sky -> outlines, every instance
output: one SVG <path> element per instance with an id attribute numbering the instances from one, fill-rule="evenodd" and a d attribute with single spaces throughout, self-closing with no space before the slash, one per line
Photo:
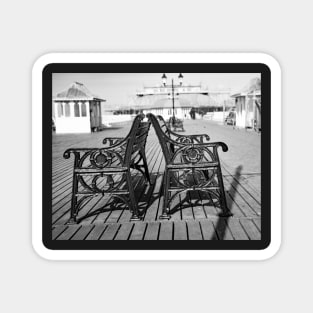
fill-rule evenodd
<path id="1" fill-rule="evenodd" d="M 154 86 L 161 85 L 161 78 L 164 73 L 54 73 L 52 80 L 53 84 L 52 88 L 53 96 L 69 87 L 75 81 L 82 83 L 95 95 L 106 100 L 106 105 L 112 108 L 116 108 L 127 106 L 130 97 L 135 95 L 137 91 L 141 90 L 145 86 Z M 231 93 L 235 93 L 247 85 L 252 78 L 260 77 L 260 73 L 183 73 L 184 79 L 184 84 L 188 84 L 195 85 L 201 83 L 203 87 L 207 87 L 212 90 L 225 88 L 231 90 Z M 178 77 L 179 73 L 166 73 L 167 79 L 167 83 L 170 84 L 172 79 L 178 84 Z"/>

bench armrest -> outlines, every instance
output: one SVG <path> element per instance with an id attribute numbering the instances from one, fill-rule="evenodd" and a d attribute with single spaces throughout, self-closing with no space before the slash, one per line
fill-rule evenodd
<path id="1" fill-rule="evenodd" d="M 164 141 L 171 146 L 171 152 L 168 160 L 168 164 L 176 164 L 182 162 L 183 159 L 185 162 L 189 162 L 194 164 L 199 163 L 203 160 L 205 155 L 209 157 L 213 162 L 219 162 L 218 153 L 217 151 L 218 147 L 221 147 L 223 152 L 228 152 L 228 146 L 223 142 L 217 142 L 195 143 L 181 142 L 175 141 L 163 133 L 162 136 Z"/>
<path id="2" fill-rule="evenodd" d="M 111 145 L 107 147 L 99 148 L 100 147 L 94 148 L 73 148 L 67 149 L 62 156 L 66 159 L 70 158 L 70 154 L 74 154 L 75 158 L 74 163 L 74 168 L 87 168 L 85 167 L 100 168 L 109 167 L 115 164 L 114 166 L 123 166 L 124 162 L 125 153 L 128 140 L 127 137 L 121 141 Z"/>
<path id="3" fill-rule="evenodd" d="M 172 139 L 176 141 L 176 142 L 189 143 L 202 143 L 210 140 L 210 137 L 206 134 L 198 134 L 184 135 L 178 134 L 168 129 L 169 134 L 172 136 L 177 137 Z"/>
<path id="4" fill-rule="evenodd" d="M 107 137 L 103 139 L 103 144 L 109 144 L 109 146 L 111 146 L 120 142 L 124 140 L 126 138 L 122 137 Z"/>
<path id="5" fill-rule="evenodd" d="M 210 138 L 207 134 L 198 134 L 184 135 L 178 134 L 172 131 L 168 126 L 171 123 L 169 122 L 165 122 L 165 121 L 162 116 L 158 115 L 157 118 L 158 120 L 166 126 L 166 132 L 172 136 L 177 137 L 172 139 L 178 142 L 195 143 L 203 143 L 204 141 L 204 139 L 209 142 Z M 181 119 L 180 122 L 182 123 Z"/>

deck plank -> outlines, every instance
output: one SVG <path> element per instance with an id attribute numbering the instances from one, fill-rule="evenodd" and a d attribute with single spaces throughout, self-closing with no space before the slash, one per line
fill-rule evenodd
<path id="1" fill-rule="evenodd" d="M 261 218 L 254 218 L 253 221 L 258 229 L 260 232 L 261 230 Z"/>
<path id="2" fill-rule="evenodd" d="M 149 195 L 149 200 L 147 201 L 147 205 L 145 215 L 145 221 L 150 221 L 157 220 L 158 211 L 160 203 L 160 194 L 161 190 L 162 178 L 163 176 L 159 173 L 163 157 L 163 156 L 160 149 L 155 150 L 155 157 L 153 167 L 151 164 L 151 173 L 153 177 L 153 180 L 151 188 L 151 192 Z"/>
<path id="3" fill-rule="evenodd" d="M 234 218 L 230 218 L 228 221 L 228 227 L 229 227 L 232 234 L 235 240 L 249 240 L 249 238 L 246 234 L 241 225 L 239 222 L 239 220 Z"/>
<path id="4" fill-rule="evenodd" d="M 240 208 L 244 213 L 245 216 L 256 216 L 260 214 L 260 209 L 259 207 L 255 207 L 255 208 L 250 205 L 241 194 L 235 186 L 230 183 L 227 177 L 224 180 L 224 185 L 233 201 L 237 203 Z"/>
<path id="5" fill-rule="evenodd" d="M 219 240 L 234 240 L 234 239 L 228 227 L 227 219 L 225 218 L 220 217 L 218 220 L 213 221 L 216 232 L 218 236 Z"/>
<path id="6" fill-rule="evenodd" d="M 174 240 L 186 240 L 188 239 L 187 232 L 187 226 L 185 221 L 176 221 L 173 226 L 174 226 Z"/>
<path id="7" fill-rule="evenodd" d="M 189 192 L 184 192 L 184 193 L 180 195 L 181 202 L 182 206 L 182 219 L 185 220 L 190 220 L 194 219 L 194 216 L 191 201 L 190 203 L 190 199 Z"/>
<path id="8" fill-rule="evenodd" d="M 61 225 L 59 226 L 54 228 L 52 232 L 52 240 L 54 240 L 69 226 L 65 225 Z"/>
<path id="9" fill-rule="evenodd" d="M 204 241 L 205 240 L 218 240 L 218 238 L 215 232 L 214 226 L 212 222 L 213 221 L 207 220 L 201 220 L 200 223 L 202 231 Z"/>
<path id="10" fill-rule="evenodd" d="M 100 240 L 113 240 L 117 233 L 120 226 L 120 224 L 109 224 L 99 239 Z"/>
<path id="11" fill-rule="evenodd" d="M 172 240 L 173 238 L 173 222 L 162 222 L 160 227 L 159 240 Z"/>
<path id="12" fill-rule="evenodd" d="M 97 224 L 88 235 L 85 239 L 86 240 L 98 240 L 106 228 L 108 226 L 105 224 Z"/>
<path id="13" fill-rule="evenodd" d="M 256 226 L 253 222 L 252 220 L 247 219 L 243 219 L 241 220 L 240 221 L 241 225 L 242 225 L 250 239 L 251 240 L 260 240 L 261 238 L 261 234 L 259 230 L 258 230 Z"/>
<path id="14" fill-rule="evenodd" d="M 260 191 L 255 188 L 254 186 L 249 183 L 248 178 L 251 175 L 242 174 L 241 173 L 239 177 L 231 173 L 231 172 L 226 163 L 222 163 L 222 170 L 225 177 L 227 176 L 231 177 L 232 181 L 237 182 L 239 186 L 239 188 L 245 189 L 247 193 L 248 192 L 250 196 L 254 198 L 254 200 L 260 204 L 261 204 L 261 195 Z M 260 176 L 260 174 L 255 172 L 255 176 Z"/>
<path id="15" fill-rule="evenodd" d="M 149 200 L 149 206 L 147 210 L 146 211 L 145 217 L 145 221 L 152 221 L 157 220 L 158 216 L 158 209 L 160 204 L 162 206 L 161 198 L 163 199 L 162 195 L 160 194 L 160 190 L 162 185 L 162 181 L 163 177 L 160 175 L 155 174 L 157 175 L 155 181 L 153 190 L 151 196 Z"/>
<path id="16" fill-rule="evenodd" d="M 158 235 L 160 227 L 160 223 L 158 222 L 150 222 L 149 224 L 148 222 L 147 229 L 145 235 L 144 240 L 156 240 L 158 239 Z"/>
<path id="17" fill-rule="evenodd" d="M 188 193 L 189 199 L 190 202 L 192 207 L 194 219 L 201 219 L 206 218 L 206 215 L 204 210 L 201 196 L 199 191 L 192 191 Z"/>
<path id="18" fill-rule="evenodd" d="M 134 225 L 134 223 L 125 223 L 127 224 L 122 224 L 120 229 L 119 230 L 119 231 L 114 239 L 115 240 L 128 240 L 129 237 L 131 232 Z"/>
<path id="19" fill-rule="evenodd" d="M 147 224 L 139 222 L 135 223 L 135 224 L 130 237 L 129 240 L 143 240 L 143 239 Z"/>
<path id="20" fill-rule="evenodd" d="M 70 239 L 73 240 L 84 240 L 91 231 L 95 226 L 96 225 L 87 225 L 85 226 L 80 228 L 78 232 L 76 232 L 74 236 Z"/>
<path id="21" fill-rule="evenodd" d="M 63 232 L 61 234 L 57 239 L 58 240 L 70 240 L 73 235 L 83 226 L 79 225 L 69 225 L 67 229 Z"/>
<path id="22" fill-rule="evenodd" d="M 200 226 L 199 221 L 191 220 L 192 221 L 187 221 L 188 235 L 188 239 L 191 240 L 203 240 Z"/>

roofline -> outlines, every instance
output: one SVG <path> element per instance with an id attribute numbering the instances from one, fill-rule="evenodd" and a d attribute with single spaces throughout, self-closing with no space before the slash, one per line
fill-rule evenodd
<path id="1" fill-rule="evenodd" d="M 135 106 L 136 105 L 129 107 L 130 106 L 121 107 L 118 109 L 113 109 L 114 111 L 123 110 L 136 109 L 140 110 L 159 109 L 171 109 L 173 108 L 172 105 L 166 106 L 161 106 L 151 107 L 145 106 L 147 107 L 139 106 Z M 203 107 L 201 108 L 210 107 L 223 107 L 223 105 L 187 105 L 189 106 L 182 105 L 184 106 L 179 105 L 175 105 L 174 109 L 181 108 L 198 108 Z M 230 106 L 226 105 L 225 107 L 235 107 L 235 105 Z"/>
<path id="2" fill-rule="evenodd" d="M 99 98 L 94 97 L 92 98 L 61 98 L 56 97 L 52 99 L 54 100 L 52 101 L 86 101 L 97 100 L 101 102 L 106 102 L 106 100 Z"/>
<path id="3" fill-rule="evenodd" d="M 175 92 L 176 95 L 192 94 L 201 95 L 209 95 L 211 93 L 218 93 L 216 92 L 212 92 L 205 90 L 202 90 L 198 91 L 187 91 Z M 136 96 L 152 96 L 167 95 L 171 95 L 171 93 L 165 92 L 154 93 L 142 92 L 136 92 Z"/>
<path id="4" fill-rule="evenodd" d="M 248 96 L 261 95 L 261 90 L 254 90 L 256 91 L 252 91 L 248 93 L 246 92 L 236 93 L 230 96 L 231 97 L 237 97 L 241 96 L 243 97 Z"/>

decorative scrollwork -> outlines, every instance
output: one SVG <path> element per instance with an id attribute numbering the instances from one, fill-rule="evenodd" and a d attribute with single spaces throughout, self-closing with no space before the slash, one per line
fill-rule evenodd
<path id="1" fill-rule="evenodd" d="M 70 222 L 77 222 L 77 215 L 80 208 L 87 199 L 100 195 L 108 194 L 121 200 L 129 207 L 132 213 L 131 220 L 136 221 L 140 219 L 137 205 L 135 201 L 134 188 L 131 181 L 131 173 L 130 169 L 135 169 L 144 174 L 148 182 L 151 183 L 146 160 L 145 151 L 146 140 L 150 126 L 150 121 L 146 122 L 142 120 L 146 117 L 142 114 L 138 114 L 134 120 L 129 134 L 124 138 L 115 137 L 105 138 L 103 141 L 104 147 L 98 148 L 73 148 L 67 149 L 64 153 L 64 158 L 68 159 L 71 153 L 74 154 L 73 189 Z"/>
<path id="2" fill-rule="evenodd" d="M 191 163 L 196 163 L 200 162 L 203 158 L 203 149 L 192 147 L 194 146 L 187 146 L 182 153 L 183 158 L 184 162 Z"/>
<path id="3" fill-rule="evenodd" d="M 214 170 L 187 169 L 185 169 L 181 170 L 171 171 L 172 175 L 171 176 L 173 179 L 173 186 L 175 189 L 174 184 L 178 188 L 200 189 L 205 188 L 216 186 L 216 174 Z"/>
<path id="4" fill-rule="evenodd" d="M 215 148 L 207 147 L 203 145 L 189 144 L 182 146 L 172 144 L 171 150 L 170 161 L 174 164 L 193 164 L 193 165 L 206 163 L 208 167 L 212 162 L 218 162 L 217 153 Z"/>
<path id="5" fill-rule="evenodd" d="M 164 120 L 160 117 L 156 118 L 153 114 L 148 114 L 148 117 L 151 121 L 156 131 L 163 152 L 166 165 L 164 184 L 164 189 L 163 210 L 160 218 L 165 219 L 169 219 L 169 204 L 179 193 L 189 191 L 203 191 L 212 195 L 219 199 L 223 214 L 230 214 L 227 206 L 220 163 L 218 152 L 220 146 L 225 153 L 228 149 L 227 145 L 222 142 L 210 142 L 209 136 L 204 134 L 198 134 L 181 136 L 168 129 L 164 124 Z"/>
<path id="6" fill-rule="evenodd" d="M 124 150 L 116 150 L 105 148 L 101 148 L 103 149 L 91 149 L 88 151 L 84 152 L 80 158 L 78 163 L 78 167 L 81 168 L 88 168 L 101 169 L 110 167 L 114 164 L 116 166 L 122 166 L 123 164 L 124 158 L 124 154 L 125 154 Z"/>
<path id="7" fill-rule="evenodd" d="M 187 143 L 192 143 L 192 138 L 187 136 L 180 136 L 174 141 L 181 143 L 185 143 L 189 144 Z"/>
<path id="8" fill-rule="evenodd" d="M 90 162 L 94 167 L 99 168 L 103 168 L 111 166 L 113 158 L 114 158 L 114 154 L 113 154 L 109 152 L 99 150 L 94 152 L 93 152 L 90 157 Z"/>
<path id="9" fill-rule="evenodd" d="M 107 192 L 113 189 L 114 187 L 114 182 L 113 178 L 111 174 L 106 175 L 102 174 L 99 174 L 94 177 L 92 181 L 92 187 L 95 192 L 99 192 L 99 193 L 103 192 Z M 102 186 L 100 189 L 97 184 L 100 177 L 102 181 Z"/>
<path id="10" fill-rule="evenodd" d="M 100 173 L 102 174 L 97 174 L 93 177 L 91 182 L 87 182 L 85 177 L 80 175 L 78 176 L 78 180 L 80 184 L 83 189 L 83 192 L 88 192 L 102 194 L 106 193 L 110 193 L 120 189 L 121 185 L 126 181 L 125 174 L 120 173 L 116 174 L 106 174 Z M 86 177 L 90 178 L 90 175 L 86 175 Z"/>
<path id="11" fill-rule="evenodd" d="M 103 144 L 106 145 L 110 146 L 118 144 L 122 142 L 123 140 L 124 142 L 124 138 L 120 137 L 108 137 L 103 139 Z"/>

